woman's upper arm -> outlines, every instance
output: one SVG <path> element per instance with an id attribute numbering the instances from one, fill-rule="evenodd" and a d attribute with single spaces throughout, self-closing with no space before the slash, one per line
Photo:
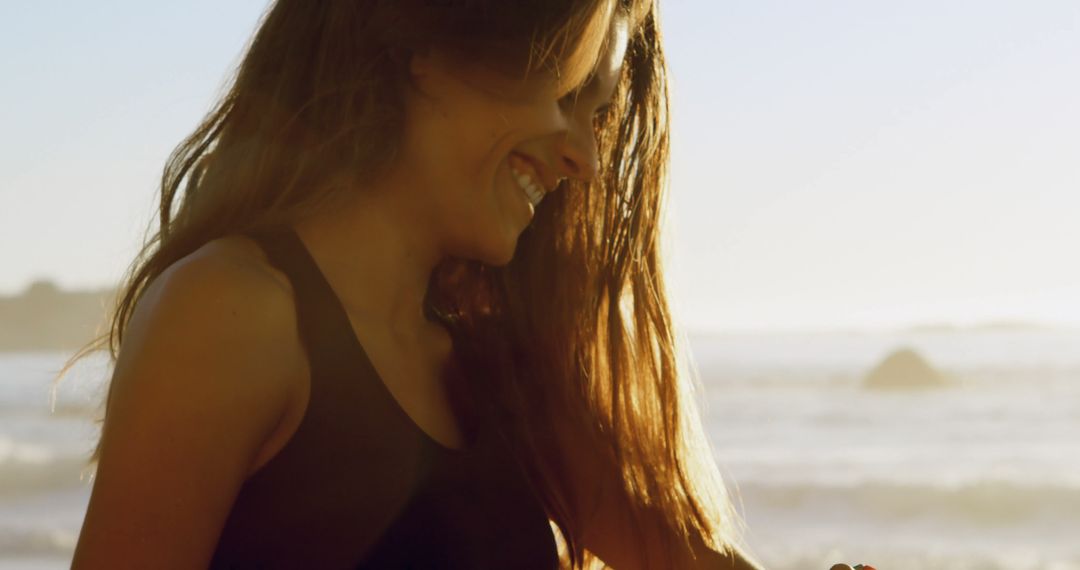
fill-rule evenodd
<path id="1" fill-rule="evenodd" d="M 289 294 L 264 274 L 219 258 L 188 258 L 172 266 L 150 285 L 133 314 L 116 363 L 107 417 L 102 429 L 100 454 L 89 505 L 74 556 L 73 568 L 117 568 L 124 567 L 191 568 L 207 566 L 234 500 L 249 471 L 257 452 L 279 423 L 296 384 L 295 319 Z"/>

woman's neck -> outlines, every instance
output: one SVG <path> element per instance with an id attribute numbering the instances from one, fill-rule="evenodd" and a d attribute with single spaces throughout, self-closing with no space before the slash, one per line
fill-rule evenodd
<path id="1" fill-rule="evenodd" d="M 421 210 L 408 207 L 405 192 L 358 190 L 347 205 L 306 218 L 295 223 L 294 227 L 351 315 L 365 322 L 382 327 L 405 345 L 415 341 L 430 333 L 432 325 L 424 316 L 423 304 L 431 272 L 443 257 L 435 238 L 428 230 L 430 226 L 415 213 Z"/>

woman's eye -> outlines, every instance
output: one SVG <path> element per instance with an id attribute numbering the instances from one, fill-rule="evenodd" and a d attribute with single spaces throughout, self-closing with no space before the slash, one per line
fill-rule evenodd
<path id="1" fill-rule="evenodd" d="M 565 95 L 559 99 L 559 104 L 567 109 L 573 109 L 576 105 L 579 93 L 575 91 L 576 92 L 571 92 Z"/>
<path id="2" fill-rule="evenodd" d="M 559 100 L 559 105 L 571 112 L 573 112 L 578 102 L 572 95 Z M 605 119 L 610 110 L 611 106 L 610 104 L 604 104 L 596 109 L 593 115 L 593 119 L 600 120 Z"/>

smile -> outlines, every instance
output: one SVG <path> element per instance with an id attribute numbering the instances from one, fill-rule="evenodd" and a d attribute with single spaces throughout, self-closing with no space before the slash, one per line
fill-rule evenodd
<path id="1" fill-rule="evenodd" d="M 546 193 L 542 186 L 536 181 L 537 177 L 532 167 L 525 161 L 519 157 L 510 154 L 509 167 L 514 178 L 534 208 L 542 201 Z"/>

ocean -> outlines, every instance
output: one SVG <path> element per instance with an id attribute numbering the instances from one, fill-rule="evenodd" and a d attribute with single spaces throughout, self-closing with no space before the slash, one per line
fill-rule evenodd
<path id="1" fill-rule="evenodd" d="M 990 330 L 884 333 L 744 334 L 691 335 L 690 347 L 703 383 L 702 415 L 723 475 L 748 526 L 749 549 L 771 570 L 827 569 L 836 562 L 869 563 L 882 570 L 1080 570 L 1080 330 Z M 89 476 L 81 478 L 83 462 L 96 437 L 95 412 L 108 363 L 100 357 L 78 366 L 59 386 L 55 410 L 50 412 L 49 380 L 67 355 L 63 353 L 0 353 L 0 568 L 68 568 L 89 495 Z M 950 379 L 948 386 L 918 390 L 873 391 L 862 386 L 865 375 L 893 350 L 909 346 Z"/>
<path id="2" fill-rule="evenodd" d="M 880 570 L 1080 570 L 1080 332 L 986 330 L 982 331 L 868 334 L 720 335 L 690 339 L 707 397 L 703 414 L 717 456 L 749 527 L 748 542 L 769 569 L 826 569 L 835 562 L 870 563 Z M 910 346 L 954 381 L 946 388 L 885 392 L 863 388 L 864 375 L 895 349 Z"/>

